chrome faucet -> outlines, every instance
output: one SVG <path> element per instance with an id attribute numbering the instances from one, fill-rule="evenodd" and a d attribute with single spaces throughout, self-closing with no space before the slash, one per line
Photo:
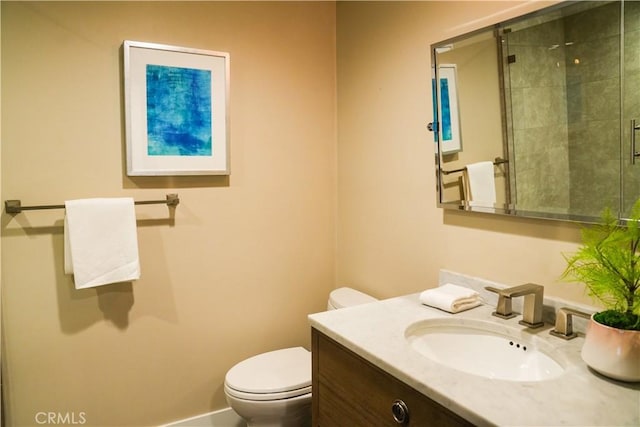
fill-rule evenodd
<path id="1" fill-rule="evenodd" d="M 576 316 L 588 319 L 592 316 L 591 315 L 583 312 L 566 307 L 563 307 L 558 310 L 556 314 L 555 329 L 549 332 L 552 335 L 567 340 L 574 338 L 578 335 L 573 332 L 573 325 L 572 316 Z"/>
<path id="2" fill-rule="evenodd" d="M 498 294 L 498 302 L 496 307 L 496 311 L 491 314 L 504 319 L 508 319 L 517 316 L 512 311 L 512 298 L 524 296 L 523 313 L 523 318 L 519 323 L 530 328 L 537 328 L 544 325 L 542 319 L 543 297 L 544 287 L 533 283 L 529 283 L 509 288 L 501 289 L 490 287 L 485 287 L 485 289 Z"/>

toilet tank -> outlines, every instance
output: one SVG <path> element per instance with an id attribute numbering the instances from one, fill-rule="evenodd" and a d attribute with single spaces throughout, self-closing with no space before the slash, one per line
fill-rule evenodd
<path id="1" fill-rule="evenodd" d="M 330 310 L 353 306 L 379 301 L 377 299 L 369 295 L 348 287 L 342 287 L 332 291 L 329 296 L 327 309 Z"/>

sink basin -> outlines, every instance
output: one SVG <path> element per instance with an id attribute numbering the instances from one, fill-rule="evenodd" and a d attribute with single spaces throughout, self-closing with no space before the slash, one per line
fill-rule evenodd
<path id="1" fill-rule="evenodd" d="M 512 381 L 542 381 L 552 379 L 561 375 L 565 369 L 561 358 L 550 344 L 533 335 L 514 328 L 510 328 L 496 323 L 464 319 L 429 319 L 410 325 L 405 332 L 405 337 L 413 349 L 432 361 L 460 371 L 488 378 Z"/>

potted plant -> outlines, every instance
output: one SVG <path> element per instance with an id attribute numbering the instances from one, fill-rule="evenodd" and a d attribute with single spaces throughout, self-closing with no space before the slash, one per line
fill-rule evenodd
<path id="1" fill-rule="evenodd" d="M 601 223 L 582 230 L 582 245 L 573 255 L 564 255 L 568 263 L 562 277 L 570 281 L 584 283 L 590 296 L 601 303 L 605 310 L 594 314 L 590 319 L 582 352 L 582 357 L 586 364 L 598 372 L 608 377 L 624 381 L 640 381 L 640 198 L 634 205 L 626 225 L 622 225 L 609 209 L 604 210 Z"/>

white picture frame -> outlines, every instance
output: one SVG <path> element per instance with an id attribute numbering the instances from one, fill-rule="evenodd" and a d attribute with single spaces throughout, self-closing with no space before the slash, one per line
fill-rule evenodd
<path id="1" fill-rule="evenodd" d="M 127 176 L 193 175 L 229 175 L 229 90 L 230 58 L 229 53 L 126 40 L 123 46 Z"/>
<path id="2" fill-rule="evenodd" d="M 455 64 L 440 64 L 438 67 L 438 92 L 439 96 L 438 111 L 439 124 L 438 128 L 439 144 L 442 154 L 451 154 L 462 151 L 462 144 L 460 128 L 460 117 L 458 104 L 457 81 L 457 70 Z"/>

